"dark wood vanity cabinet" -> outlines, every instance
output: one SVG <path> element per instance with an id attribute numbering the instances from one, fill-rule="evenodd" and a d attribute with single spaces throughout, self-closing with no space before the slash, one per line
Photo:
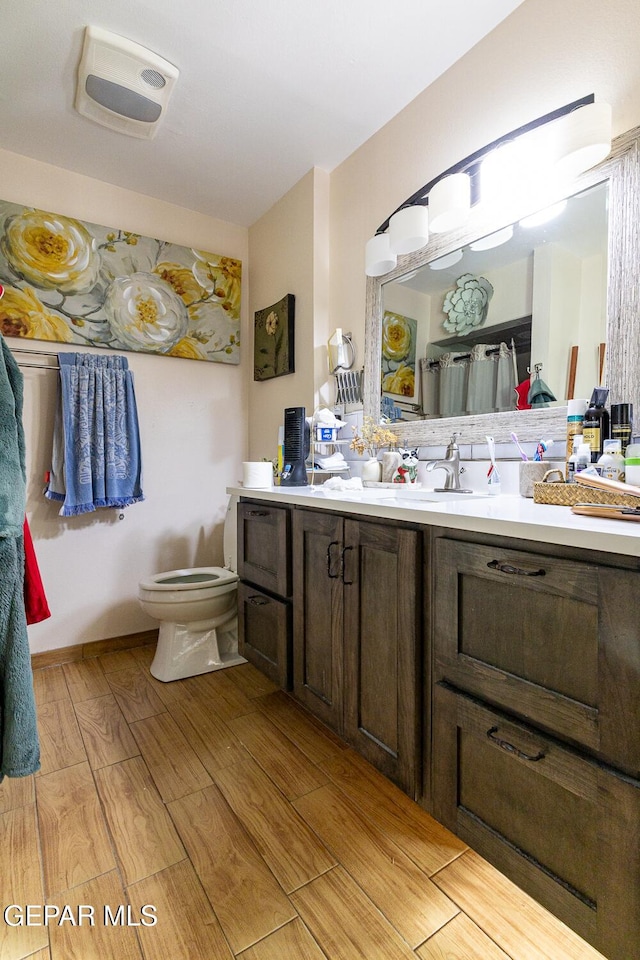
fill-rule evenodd
<path id="1" fill-rule="evenodd" d="M 612 960 L 627 960 L 637 954 L 640 934 L 640 632 L 637 626 L 637 597 L 640 590 L 640 573 L 634 560 L 552 548 L 483 538 L 478 541 L 441 535 L 433 542 L 433 602 L 434 674 L 432 733 L 432 809 L 435 816 Z"/>
<path id="2" fill-rule="evenodd" d="M 406 792 L 415 798 L 418 785 L 421 607 L 421 534 L 405 525 L 348 518 L 322 511 L 295 509 L 293 519 L 294 669 L 294 696 Z"/>
<path id="3" fill-rule="evenodd" d="M 241 579 L 238 589 L 239 652 L 282 688 L 291 689 L 292 639 L 290 509 L 260 502 L 242 501 L 238 505 L 238 572 Z"/>

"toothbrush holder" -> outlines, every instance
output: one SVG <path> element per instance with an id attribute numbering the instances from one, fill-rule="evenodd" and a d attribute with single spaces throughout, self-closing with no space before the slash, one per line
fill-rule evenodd
<path id="1" fill-rule="evenodd" d="M 519 465 L 519 492 L 522 497 L 529 498 L 533 498 L 534 487 L 534 483 L 542 480 L 545 474 L 551 467 L 550 461 L 522 461 Z"/>

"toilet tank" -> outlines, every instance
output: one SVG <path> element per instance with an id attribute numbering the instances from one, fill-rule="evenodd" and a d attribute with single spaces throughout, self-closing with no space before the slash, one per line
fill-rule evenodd
<path id="1" fill-rule="evenodd" d="M 224 560 L 224 566 L 233 572 L 237 572 L 237 511 L 238 497 L 232 494 L 229 498 L 224 524 L 223 542 Z"/>

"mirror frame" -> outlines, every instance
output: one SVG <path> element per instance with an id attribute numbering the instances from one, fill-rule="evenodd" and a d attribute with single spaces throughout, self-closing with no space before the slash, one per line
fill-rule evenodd
<path id="1" fill-rule="evenodd" d="M 558 200 L 606 180 L 609 184 L 608 260 L 606 347 L 604 385 L 610 389 L 609 402 L 633 402 L 637 418 L 640 413 L 640 128 L 636 127 L 615 139 L 607 159 L 575 180 L 569 194 L 566 190 L 553 199 Z M 491 433 L 497 442 L 509 442 L 511 431 L 516 431 L 521 441 L 536 441 L 542 437 L 565 439 L 567 404 L 545 409 L 472 415 L 450 418 L 414 420 L 389 425 L 403 445 L 415 447 L 447 444 L 453 432 L 460 433 L 460 443 L 485 443 L 485 436 Z M 365 416 L 380 420 L 381 387 L 380 364 L 382 341 L 383 285 L 505 226 L 504 218 L 484 217 L 469 228 L 432 238 L 426 247 L 411 254 L 399 257 L 397 267 L 382 277 L 367 278 L 363 407 Z M 515 222 L 533 211 L 517 210 L 510 222 Z"/>

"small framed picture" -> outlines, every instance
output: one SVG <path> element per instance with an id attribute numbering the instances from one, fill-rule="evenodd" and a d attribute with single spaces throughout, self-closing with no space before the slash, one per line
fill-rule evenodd
<path id="1" fill-rule="evenodd" d="M 294 373 L 294 322 L 295 298 L 293 294 L 288 294 L 277 303 L 255 312 L 254 335 L 254 381 L 262 381 Z"/>

